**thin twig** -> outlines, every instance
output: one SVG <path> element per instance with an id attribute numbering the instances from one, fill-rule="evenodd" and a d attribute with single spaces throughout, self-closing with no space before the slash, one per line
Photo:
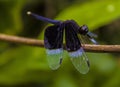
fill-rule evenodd
<path id="1" fill-rule="evenodd" d="M 16 43 L 28 45 L 40 47 L 44 47 L 44 43 L 43 40 L 39 40 L 28 38 L 21 37 L 8 35 L 2 34 L 0 34 L 0 40 L 3 41 L 14 43 Z M 101 52 L 99 53 L 104 52 L 109 52 L 107 53 L 113 52 L 117 52 L 115 53 L 120 52 L 120 45 L 96 45 L 84 44 L 83 47 L 85 51 L 90 52 Z"/>
<path id="2" fill-rule="evenodd" d="M 0 40 L 3 41 L 14 43 L 18 43 L 28 45 L 36 46 L 43 47 L 44 45 L 43 40 L 39 40 L 28 38 L 21 37 L 9 35 L 4 34 L 0 34 Z"/>

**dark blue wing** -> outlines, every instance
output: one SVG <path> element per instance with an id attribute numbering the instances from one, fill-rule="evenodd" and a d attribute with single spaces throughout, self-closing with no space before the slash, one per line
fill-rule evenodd
<path id="1" fill-rule="evenodd" d="M 49 63 L 50 68 L 54 70 L 60 67 L 60 63 L 61 65 L 63 54 L 62 56 L 63 52 L 63 35 L 64 25 L 62 24 L 58 25 L 55 25 L 47 27 L 44 34 L 44 43 L 46 50 L 48 63 Z"/>
<path id="2" fill-rule="evenodd" d="M 96 40 L 94 38 L 98 37 L 97 36 L 97 35 L 89 31 L 87 25 L 80 26 L 73 20 L 69 20 L 72 22 L 69 22 L 73 25 L 71 25 L 77 33 L 78 33 L 84 36 L 88 36 L 86 37 L 94 44 L 98 44 Z"/>
<path id="3" fill-rule="evenodd" d="M 89 62 L 87 56 L 86 56 L 84 51 L 82 47 L 79 39 L 77 35 L 77 33 L 74 28 L 77 28 L 73 25 L 72 21 L 65 21 L 65 36 L 66 44 L 66 48 L 69 53 L 70 58 L 72 62 L 75 67 L 80 73 L 85 74 L 89 71 Z"/>

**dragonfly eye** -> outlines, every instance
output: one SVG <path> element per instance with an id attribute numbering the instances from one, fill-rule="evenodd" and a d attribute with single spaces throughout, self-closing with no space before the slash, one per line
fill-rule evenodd
<path id="1" fill-rule="evenodd" d="M 86 35 L 88 33 L 88 29 L 87 25 L 84 25 L 79 28 L 79 33 L 83 35 Z"/>

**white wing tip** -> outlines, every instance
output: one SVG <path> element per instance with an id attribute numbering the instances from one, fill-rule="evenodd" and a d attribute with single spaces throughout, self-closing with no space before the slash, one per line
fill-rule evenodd
<path id="1" fill-rule="evenodd" d="M 75 57 L 81 56 L 83 52 L 83 49 L 81 48 L 76 51 L 70 52 L 69 53 L 70 57 L 74 58 Z"/>

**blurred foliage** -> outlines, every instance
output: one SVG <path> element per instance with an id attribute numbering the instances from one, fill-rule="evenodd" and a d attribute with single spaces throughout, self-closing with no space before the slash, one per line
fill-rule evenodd
<path id="1" fill-rule="evenodd" d="M 83 23 L 88 25 L 90 29 L 91 30 L 95 29 L 99 27 L 107 24 L 119 17 L 120 13 L 119 8 L 120 2 L 119 0 L 115 1 L 110 1 L 111 0 L 107 1 L 98 1 L 86 2 L 85 4 L 79 5 L 79 4 L 71 6 L 62 12 L 57 16 L 57 19 L 61 20 L 62 18 L 62 20 L 65 19 L 63 20 L 71 19 L 71 18 L 77 21 L 78 24 L 83 25 Z"/>
<path id="2" fill-rule="evenodd" d="M 25 1 L 15 0 L 17 1 L 13 0 L 10 1 L 6 0 L 1 0 L 0 3 L 0 7 L 1 11 L 0 18 L 1 19 L 0 24 L 1 28 L 0 26 L 0 32 L 4 33 L 5 31 L 5 33 L 14 34 L 19 31 L 20 31 L 21 27 L 22 29 L 22 24 L 20 14 L 20 12 L 22 8 Z"/>
<path id="3" fill-rule="evenodd" d="M 111 54 L 105 53 L 87 53 L 87 55 L 90 61 L 91 65 L 90 71 L 88 74 L 84 75 L 80 74 L 73 66 L 68 57 L 68 55 L 66 51 L 65 51 L 64 55 L 64 59 L 62 64 L 60 68 L 56 71 L 52 71 L 48 66 L 46 59 L 45 49 L 43 48 L 18 45 L 7 43 L 0 41 L 0 87 L 16 87 L 28 87 L 83 87 L 119 87 L 120 85 L 119 80 L 120 82 L 120 68 L 119 70 L 120 63 L 119 56 L 115 56 Z M 111 42 L 112 45 L 112 41 L 118 41 L 115 43 L 119 43 L 120 39 L 119 40 L 120 34 L 118 33 L 116 35 L 116 29 L 119 33 L 120 22 L 119 19 L 120 13 L 119 8 L 120 10 L 120 1 L 118 0 L 50 0 L 25 0 L 27 1 L 21 0 L 1 0 L 0 3 L 1 14 L 0 15 L 0 32 L 2 33 L 11 34 L 29 37 L 34 37 L 34 38 L 38 37 L 43 39 L 43 33 L 44 33 L 43 29 L 45 28 L 46 24 L 31 17 L 26 15 L 26 11 L 31 10 L 31 11 L 42 15 L 51 18 L 53 18 L 61 20 L 73 19 L 77 21 L 79 25 L 87 24 L 91 30 L 97 33 L 98 35 L 98 40 L 100 43 L 107 43 Z M 114 36 L 113 38 L 110 36 Z"/>

